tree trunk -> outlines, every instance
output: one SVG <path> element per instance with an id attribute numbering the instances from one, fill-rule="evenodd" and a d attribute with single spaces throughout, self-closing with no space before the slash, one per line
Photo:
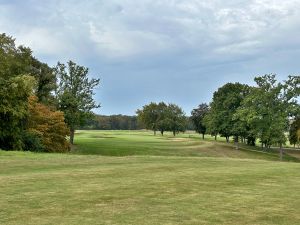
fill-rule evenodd
<path id="1" fill-rule="evenodd" d="M 174 132 L 173 130 L 173 136 L 177 135 L 176 134 L 175 130 Z"/>
<path id="2" fill-rule="evenodd" d="M 165 131 L 161 130 L 161 134 L 163 137 L 164 132 Z"/>
<path id="3" fill-rule="evenodd" d="M 215 142 L 217 139 L 217 135 L 215 135 Z"/>
<path id="4" fill-rule="evenodd" d="M 204 133 L 202 133 L 202 138 L 204 141 Z"/>
<path id="5" fill-rule="evenodd" d="M 154 130 L 154 134 L 156 137 L 156 130 Z"/>
<path id="6" fill-rule="evenodd" d="M 282 144 L 280 144 L 280 159 L 282 162 L 283 158 L 283 151 Z"/>
<path id="7" fill-rule="evenodd" d="M 74 138 L 75 130 L 76 129 L 72 128 L 70 130 L 70 142 L 73 146 L 74 142 Z"/>
<path id="8" fill-rule="evenodd" d="M 226 142 L 229 143 L 229 138 L 230 137 L 226 136 Z"/>
<path id="9" fill-rule="evenodd" d="M 236 150 L 239 150 L 239 141 L 238 136 L 235 136 L 234 139 L 235 144 L 236 148 Z"/>

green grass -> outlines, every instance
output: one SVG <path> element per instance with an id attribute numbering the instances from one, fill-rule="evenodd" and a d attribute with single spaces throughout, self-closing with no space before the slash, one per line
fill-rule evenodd
<path id="1" fill-rule="evenodd" d="M 172 133 L 167 133 L 163 136 L 160 135 L 154 136 L 152 132 L 140 131 L 77 131 L 74 150 L 71 152 L 78 154 L 93 154 L 111 156 L 147 155 L 164 156 L 189 156 L 212 157 L 246 158 L 272 160 L 280 160 L 277 151 L 268 152 L 264 152 L 258 147 L 254 148 L 242 144 L 240 150 L 236 150 L 232 143 L 226 143 L 224 138 L 218 138 L 217 143 L 212 136 L 206 136 L 204 142 L 199 135 L 191 132 L 173 137 Z M 285 161 L 297 161 L 296 156 L 287 155 L 283 156 Z"/>
<path id="2" fill-rule="evenodd" d="M 224 143 L 203 142 L 192 137 L 187 134 L 175 139 L 168 135 L 162 138 L 146 132 L 84 132 L 76 134 L 76 149 L 70 154 L 48 154 L 24 152 L 10 152 L 0 151 L 0 224 L 137 224 L 263 224 L 299 224 L 300 218 L 300 163 L 290 162 L 277 162 L 278 155 L 274 153 L 263 153 L 245 150 L 239 151 Z"/>

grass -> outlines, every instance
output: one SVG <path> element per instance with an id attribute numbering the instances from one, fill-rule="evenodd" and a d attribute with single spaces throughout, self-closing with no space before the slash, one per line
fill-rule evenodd
<path id="1" fill-rule="evenodd" d="M 192 133 L 181 134 L 175 137 L 171 133 L 167 133 L 163 136 L 160 135 L 154 136 L 152 132 L 138 131 L 78 131 L 76 135 L 75 146 L 73 153 L 78 154 L 92 154 L 110 156 L 148 155 L 163 156 L 189 156 L 212 157 L 246 158 L 272 160 L 280 160 L 277 151 L 264 152 L 258 147 L 250 147 L 242 144 L 240 150 L 236 150 L 232 143 L 229 144 L 225 142 L 225 138 L 218 138 L 217 143 L 213 137 L 208 136 L 207 135 L 203 141 L 198 134 Z M 297 154 L 290 155 L 286 154 L 283 159 L 286 161 L 297 161 Z"/>
<path id="2" fill-rule="evenodd" d="M 145 132 L 84 132 L 76 134 L 76 149 L 70 154 L 48 154 L 24 152 L 10 152 L 0 151 L 0 224 L 142 224 L 268 224 L 299 224 L 300 218 L 300 164 L 293 162 L 278 162 L 275 153 L 263 153 L 245 150 L 239 151 L 224 143 L 203 142 L 190 137 L 186 134 L 178 138 L 153 136 Z"/>

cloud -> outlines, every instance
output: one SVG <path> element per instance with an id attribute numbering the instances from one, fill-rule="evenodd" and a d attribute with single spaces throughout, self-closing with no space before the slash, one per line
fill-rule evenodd
<path id="1" fill-rule="evenodd" d="M 60 0 L 42 1 L 34 0 L 22 1 L 0 0 L 0 32 L 6 32 L 15 37 L 18 43 L 30 46 L 38 57 L 52 64 L 59 60 L 64 61 L 72 59 L 90 67 L 95 74 L 100 74 L 106 86 L 100 89 L 98 97 L 103 104 L 111 106 L 111 112 L 116 112 L 119 102 L 132 102 L 131 106 L 124 106 L 124 112 L 134 112 L 133 108 L 144 99 L 158 99 L 162 97 L 185 104 L 188 110 L 191 106 L 183 101 L 184 95 L 174 94 L 178 89 L 189 93 L 189 102 L 208 101 L 216 86 L 231 80 L 246 82 L 255 75 L 263 73 L 277 72 L 283 73 L 282 78 L 286 75 L 297 72 L 300 53 L 300 0 L 230 0 L 226 1 L 218 0 L 203 1 L 195 0 L 184 1 L 178 0 L 107 0 Z M 126 93 L 120 97 L 114 90 Z M 201 94 L 207 88 L 205 95 Z M 133 93 L 139 91 L 139 96 Z"/>
<path id="2" fill-rule="evenodd" d="M 14 15 L 19 15 L 21 10 L 18 4 L 6 4 L 6 7 L 10 6 L 9 12 L 4 17 L 10 14 L 9 22 L 3 18 L 7 27 L 13 25 L 16 35 L 22 37 L 21 41 L 31 44 L 35 43 L 32 47 L 39 52 L 46 54 L 53 54 L 56 50 L 60 55 L 64 49 L 63 45 L 76 51 L 76 47 L 82 42 L 89 43 L 88 48 L 93 49 L 95 44 L 98 54 L 112 58 L 137 56 L 157 53 L 172 52 L 176 49 L 181 51 L 193 49 L 204 54 L 221 55 L 225 51 L 232 49 L 229 54 L 240 54 L 249 53 L 249 49 L 253 49 L 254 54 L 263 49 L 265 44 L 277 38 L 271 33 L 278 33 L 282 30 L 296 28 L 300 25 L 299 16 L 299 1 L 294 0 L 281 2 L 273 0 L 229 1 L 224 2 L 217 0 L 200 2 L 193 0 L 187 2 L 159 0 L 153 1 L 144 0 L 140 1 L 127 0 L 123 1 L 76 1 L 72 0 L 64 1 L 51 1 L 47 3 L 33 0 L 28 4 L 21 3 L 25 8 L 22 17 L 30 11 L 31 15 L 22 19 L 18 16 L 14 20 Z M 45 46 L 43 42 L 53 43 L 53 46 Z"/>

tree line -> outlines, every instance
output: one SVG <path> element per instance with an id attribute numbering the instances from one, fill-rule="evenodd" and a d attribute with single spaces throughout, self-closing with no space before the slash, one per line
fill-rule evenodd
<path id="1" fill-rule="evenodd" d="M 124 115 L 118 114 L 120 115 L 108 115 L 110 116 L 102 115 L 96 115 L 92 118 L 88 119 L 84 125 L 79 127 L 79 129 L 88 130 L 134 130 L 145 129 L 145 125 L 138 121 L 138 120 L 137 116 L 132 116 Z"/>
<path id="2" fill-rule="evenodd" d="M 92 116 L 91 109 L 99 107 L 93 99 L 93 90 L 99 83 L 99 79 L 88 79 L 88 69 L 71 61 L 66 64 L 58 62 L 55 67 L 51 67 L 34 57 L 30 48 L 22 46 L 17 46 L 13 38 L 3 33 L 0 36 L 0 100 L 0 149 L 11 150 L 25 150 L 55 152 L 64 152 L 70 150 L 70 145 L 66 137 L 69 136 L 71 145 L 73 142 L 75 129 L 77 128 Z"/>
<path id="3" fill-rule="evenodd" d="M 205 134 L 214 135 L 216 140 L 218 135 L 225 137 L 228 143 L 231 137 L 232 137 L 237 145 L 241 142 L 251 145 L 255 145 L 258 139 L 263 147 L 267 149 L 272 146 L 279 146 L 281 150 L 287 139 L 286 133 L 290 133 L 288 137 L 291 144 L 295 145 L 300 143 L 300 109 L 298 101 L 300 93 L 300 76 L 289 76 L 287 80 L 283 82 L 277 82 L 275 74 L 269 74 L 255 78 L 256 86 L 251 86 L 239 83 L 227 83 L 214 92 L 211 103 L 202 103 L 196 108 L 192 110 L 190 119 L 193 123 L 195 131 L 202 135 L 203 140 Z M 179 132 L 185 131 L 188 120 L 183 111 L 180 107 L 174 104 L 167 104 L 163 102 L 157 103 L 152 102 L 137 111 L 138 118 L 145 124 L 146 128 L 155 131 L 160 131 L 163 136 L 163 131 L 172 131 L 174 135 Z"/>

